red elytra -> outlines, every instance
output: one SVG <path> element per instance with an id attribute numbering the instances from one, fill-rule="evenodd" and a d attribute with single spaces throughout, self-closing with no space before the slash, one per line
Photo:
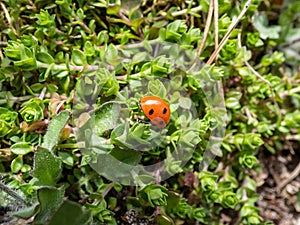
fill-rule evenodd
<path id="1" fill-rule="evenodd" d="M 170 118 L 170 108 L 167 102 L 156 96 L 146 96 L 142 98 L 141 97 L 140 104 L 141 108 L 145 115 L 150 119 L 151 123 L 160 128 L 164 128 L 168 123 Z"/>

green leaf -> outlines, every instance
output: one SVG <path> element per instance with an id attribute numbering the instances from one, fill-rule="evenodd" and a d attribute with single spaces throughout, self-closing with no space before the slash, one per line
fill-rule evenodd
<path id="1" fill-rule="evenodd" d="M 244 151 L 239 154 L 241 154 L 239 158 L 239 163 L 244 166 L 248 168 L 251 168 L 258 163 L 258 159 L 253 155 L 252 156 L 250 151 Z"/>
<path id="2" fill-rule="evenodd" d="M 4 50 L 6 56 L 14 62 L 14 65 L 19 67 L 24 70 L 32 70 L 36 68 L 36 61 L 34 53 L 32 49 L 27 47 L 22 43 L 19 41 L 10 41 L 9 40 L 8 45 Z"/>
<path id="3" fill-rule="evenodd" d="M 86 56 L 85 56 L 84 52 L 81 51 L 77 49 L 73 50 L 72 53 L 71 60 L 72 64 L 79 66 L 82 66 L 87 64 Z"/>
<path id="4" fill-rule="evenodd" d="M 21 167 L 21 172 L 24 173 L 29 172 L 31 170 L 31 166 L 27 164 L 23 164 L 22 169 Z"/>
<path id="5" fill-rule="evenodd" d="M 268 21 L 266 13 L 261 15 L 258 15 L 253 17 L 253 23 L 254 27 L 258 30 L 260 37 L 263 39 L 271 38 L 272 39 L 278 39 L 279 37 L 279 32 L 281 31 L 281 27 L 276 25 L 268 25 Z"/>
<path id="6" fill-rule="evenodd" d="M 85 204 L 86 207 L 91 210 L 93 215 L 96 215 L 97 219 L 101 222 L 101 224 L 105 222 L 110 222 L 104 224 L 110 224 L 114 225 L 117 223 L 112 219 L 113 213 L 109 210 L 107 208 L 107 204 L 105 200 L 102 200 L 101 202 L 96 205 L 90 204 L 89 203 Z"/>
<path id="7" fill-rule="evenodd" d="M 90 41 L 86 41 L 88 42 L 85 42 L 84 47 L 84 51 L 87 57 L 88 56 L 93 56 L 95 53 L 95 49 L 93 45 Z"/>
<path id="8" fill-rule="evenodd" d="M 45 108 L 44 104 L 42 100 L 35 98 L 33 98 L 27 102 L 25 102 L 22 106 L 21 110 L 19 111 L 22 117 L 26 123 L 30 124 L 38 120 L 42 120 L 44 117 L 44 108 Z"/>
<path id="9" fill-rule="evenodd" d="M 174 225 L 174 221 L 168 216 L 167 215 L 159 214 L 157 217 L 158 224 L 161 225 Z"/>
<path id="10" fill-rule="evenodd" d="M 200 179 L 201 186 L 204 191 L 213 191 L 217 188 L 217 184 L 216 182 L 218 178 L 218 176 L 216 175 L 214 175 L 210 172 L 202 171 L 204 172 L 200 172 L 198 176 L 199 176 L 199 181 Z"/>
<path id="11" fill-rule="evenodd" d="M 297 201 L 296 201 L 299 207 L 300 205 L 300 190 L 298 190 L 297 195 Z"/>
<path id="12" fill-rule="evenodd" d="M 61 78 L 63 78 L 69 75 L 69 71 L 60 71 L 62 72 L 58 72 L 56 75 L 56 77 Z"/>
<path id="13" fill-rule="evenodd" d="M 18 173 L 21 169 L 23 165 L 23 160 L 22 156 L 20 156 L 16 157 L 16 158 L 12 160 L 11 165 L 11 169 L 12 173 Z"/>
<path id="14" fill-rule="evenodd" d="M 187 26 L 183 20 L 175 20 L 175 21 L 167 25 L 165 40 L 169 41 L 174 42 L 178 41 L 181 37 L 181 35 L 187 31 Z"/>
<path id="15" fill-rule="evenodd" d="M 252 47 L 256 47 L 254 48 L 260 47 L 264 45 L 264 43 L 259 37 L 259 33 L 257 32 L 251 33 L 253 32 L 249 32 L 248 34 L 247 32 L 247 37 L 246 42 L 247 46 Z"/>
<path id="16" fill-rule="evenodd" d="M 47 89 L 49 93 L 53 93 L 57 91 L 58 89 L 58 87 L 54 84 L 48 84 L 47 87 Z"/>
<path id="17" fill-rule="evenodd" d="M 8 134 L 12 131 L 12 126 L 8 123 L 2 120 L 0 120 L 0 137 L 2 137 Z"/>
<path id="18" fill-rule="evenodd" d="M 244 145 L 251 148 L 252 149 L 256 148 L 264 144 L 264 142 L 261 138 L 261 135 L 259 134 L 252 133 L 248 133 L 244 135 L 243 145 Z"/>
<path id="19" fill-rule="evenodd" d="M 192 212 L 192 217 L 199 221 L 203 223 L 205 223 L 205 217 L 207 216 L 205 212 L 206 211 L 205 208 L 194 208 Z"/>
<path id="20" fill-rule="evenodd" d="M 44 137 L 44 140 L 41 147 L 51 150 L 53 150 L 53 149 L 58 142 L 61 134 L 62 129 L 64 128 L 69 118 L 69 112 L 67 111 L 62 111 L 62 112 L 55 116 L 50 122 L 48 128 L 48 130 Z"/>
<path id="21" fill-rule="evenodd" d="M 245 205 L 241 208 L 240 213 L 241 213 L 241 217 L 246 217 L 252 214 L 254 214 L 259 211 L 258 210 L 256 207 L 246 204 L 248 205 Z"/>
<path id="22" fill-rule="evenodd" d="M 112 66 L 117 66 L 121 61 L 122 60 L 119 56 L 118 54 L 118 50 L 115 45 L 111 44 L 110 44 L 107 49 L 107 51 L 105 57 L 105 61 L 106 59 L 108 63 L 114 65 Z"/>
<path id="23" fill-rule="evenodd" d="M 167 161 L 166 170 L 169 174 L 174 174 L 181 173 L 183 171 L 182 167 L 181 163 L 182 165 L 182 161 L 175 161 L 174 158 L 169 158 L 171 159 Z"/>
<path id="24" fill-rule="evenodd" d="M 229 208 L 227 207 L 231 208 L 234 208 L 239 202 L 238 198 L 237 198 L 236 194 L 230 191 L 223 191 L 221 195 L 221 203 L 224 207 Z"/>
<path id="25" fill-rule="evenodd" d="M 181 198 L 178 204 L 175 206 L 173 207 L 176 207 L 176 215 L 180 218 L 185 218 L 186 214 L 189 212 L 191 212 L 192 208 L 186 201 L 184 198 Z"/>
<path id="26" fill-rule="evenodd" d="M 247 224 L 257 224 L 257 225 L 261 224 L 262 219 L 258 214 L 254 214 L 252 215 L 248 217 L 247 217 L 246 221 L 247 219 Z"/>
<path id="27" fill-rule="evenodd" d="M 26 142 L 18 142 L 20 143 L 16 143 L 11 146 L 10 149 L 14 154 L 20 155 L 24 155 L 30 152 L 33 152 L 34 151 L 34 147 L 28 143 Z"/>
<path id="28" fill-rule="evenodd" d="M 181 108 L 186 109 L 191 109 L 192 103 L 191 99 L 187 97 L 180 96 L 179 100 L 179 104 Z"/>
<path id="29" fill-rule="evenodd" d="M 167 204 L 167 196 L 168 198 L 167 188 L 163 186 L 154 184 L 150 184 L 152 185 L 148 185 L 141 190 L 139 194 L 140 194 L 141 198 L 142 198 L 146 201 L 153 207 L 158 206 L 162 206 Z"/>
<path id="30" fill-rule="evenodd" d="M 107 9 L 107 14 L 110 15 L 118 15 L 116 14 L 120 11 L 121 7 L 121 1 L 119 0 L 117 0 L 116 3 L 112 4 L 108 4 Z"/>
<path id="31" fill-rule="evenodd" d="M 63 203 L 53 216 L 48 224 L 49 225 L 71 225 L 69 224 L 76 225 L 86 225 L 91 224 L 92 220 L 91 213 L 88 211 L 83 209 L 83 207 L 79 204 L 74 202 L 68 201 L 64 201 Z"/>
<path id="32" fill-rule="evenodd" d="M 40 204 L 39 207 L 39 212 L 36 216 L 34 220 L 35 224 L 46 224 L 51 218 L 59 208 L 63 202 L 64 194 L 64 189 L 62 188 L 48 187 L 41 187 L 37 192 L 38 199 Z"/>
<path id="33" fill-rule="evenodd" d="M 239 102 L 242 96 L 242 93 L 236 91 L 232 91 L 228 93 L 227 92 L 226 103 L 226 107 L 232 109 L 239 109 L 241 107 L 240 102 Z"/>
<path id="34" fill-rule="evenodd" d="M 15 126 L 15 122 L 18 116 L 18 114 L 17 112 L 11 111 L 5 108 L 1 107 L 0 108 L 0 137 L 2 137 L 8 134 L 12 131 L 13 131 L 13 127 Z"/>
<path id="35" fill-rule="evenodd" d="M 17 112 L 11 111 L 6 108 L 0 107 L 0 120 L 3 120 L 9 124 L 13 124 L 17 118 L 18 117 L 18 113 Z"/>
<path id="36" fill-rule="evenodd" d="M 13 216 L 19 217 L 24 219 L 28 219 L 32 217 L 37 212 L 38 208 L 38 204 L 37 202 L 35 203 L 34 204 L 30 206 L 25 208 L 20 209 L 16 210 L 18 211 L 10 212 Z"/>
<path id="37" fill-rule="evenodd" d="M 50 15 L 47 10 L 45 10 L 41 9 L 40 14 L 36 14 L 36 16 L 38 19 L 37 24 L 42 26 L 49 27 L 53 26 L 55 23 L 55 15 Z"/>
<path id="38" fill-rule="evenodd" d="M 248 176 L 245 178 L 244 184 L 245 183 L 246 188 L 254 192 L 256 191 L 256 182 Z"/>
<path id="39" fill-rule="evenodd" d="M 11 41 L 11 39 L 8 43 L 8 45 L 4 50 L 4 52 L 6 56 L 7 57 L 12 60 L 16 61 L 21 59 L 21 49 L 25 49 L 25 46 L 15 41 Z"/>
<path id="40" fill-rule="evenodd" d="M 35 153 L 34 160 L 34 168 L 31 175 L 38 179 L 37 180 L 36 185 L 45 186 L 50 186 L 55 185 L 56 181 L 60 178 L 62 170 L 61 160 L 55 156 L 48 149 L 42 148 L 38 148 L 37 152 Z"/>
<path id="41" fill-rule="evenodd" d="M 70 166 L 73 166 L 74 162 L 74 160 L 71 154 L 66 152 L 58 152 L 58 156 L 61 158 L 62 162 Z"/>
<path id="42" fill-rule="evenodd" d="M 35 83 L 29 87 L 31 88 L 33 92 L 39 92 L 43 89 L 44 85 L 40 83 Z"/>
<path id="43" fill-rule="evenodd" d="M 36 56 L 37 60 L 41 61 L 41 62 L 49 64 L 54 63 L 54 59 L 49 53 L 45 52 L 38 52 Z"/>
<path id="44" fill-rule="evenodd" d="M 162 82 L 158 79 L 154 79 L 150 81 L 149 80 L 148 86 L 148 90 L 149 92 L 162 98 L 165 98 L 166 94 L 167 96 L 167 91 L 163 83 L 164 82 Z"/>
<path id="45" fill-rule="evenodd" d="M 21 40 L 22 43 L 27 47 L 35 48 L 38 44 L 38 42 L 36 38 L 37 37 L 35 37 L 32 35 L 22 35 Z"/>
<path id="46" fill-rule="evenodd" d="M 92 5 L 96 7 L 106 8 L 107 6 L 106 2 L 105 1 L 101 1 L 99 2 L 91 2 L 91 6 Z"/>
<path id="47" fill-rule="evenodd" d="M 148 54 L 145 52 L 139 52 L 133 56 L 132 60 L 132 64 L 137 64 L 143 61 L 145 61 L 146 58 Z"/>
<path id="48" fill-rule="evenodd" d="M 116 149 L 116 148 L 111 151 L 111 155 L 115 158 L 121 162 L 125 163 L 129 165 L 136 165 L 140 162 L 141 158 L 141 154 L 140 153 L 136 151 L 130 150 Z"/>
<path id="49" fill-rule="evenodd" d="M 104 132 L 114 128 L 116 125 L 118 118 L 119 120 L 120 107 L 119 105 L 113 104 L 108 104 L 100 108 L 95 111 L 95 117 L 93 121 L 94 125 L 94 129 L 95 133 L 101 136 L 103 133 Z"/>
<path id="50" fill-rule="evenodd" d="M 37 68 L 36 61 L 34 58 L 27 58 L 19 61 L 15 61 L 14 64 L 14 65 L 19 67 L 24 70 L 28 71 L 33 70 Z"/>
<path id="51" fill-rule="evenodd" d="M 237 40 L 235 40 L 229 39 L 222 49 L 221 48 L 220 54 L 220 58 L 224 61 L 229 61 L 235 58 L 238 52 L 239 52 L 237 42 Z"/>

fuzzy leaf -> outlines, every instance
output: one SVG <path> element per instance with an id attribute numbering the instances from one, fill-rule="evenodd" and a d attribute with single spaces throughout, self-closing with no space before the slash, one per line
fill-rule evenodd
<path id="1" fill-rule="evenodd" d="M 48 225 L 58 225 L 56 224 L 63 225 L 70 225 L 68 224 L 77 225 L 83 225 L 90 224 L 91 222 L 91 214 L 88 210 L 84 210 L 82 206 L 74 202 L 68 201 L 64 201 L 64 202 L 58 210 L 54 215 Z"/>
<path id="2" fill-rule="evenodd" d="M 55 184 L 58 179 L 61 175 L 62 169 L 61 160 L 59 159 L 55 156 L 47 149 L 43 148 L 39 148 L 36 153 L 34 157 L 34 168 L 32 172 L 32 174 L 37 180 L 36 184 L 42 186 L 51 186 Z"/>
<path id="3" fill-rule="evenodd" d="M 62 189 L 51 187 L 44 187 L 40 189 L 39 189 L 37 193 L 40 205 L 39 208 L 40 208 L 39 212 L 35 218 L 35 224 L 44 224 L 51 219 L 51 218 L 61 205 L 63 202 L 64 193 L 64 189 Z"/>
<path id="4" fill-rule="evenodd" d="M 65 111 L 62 112 L 54 117 L 50 122 L 48 128 L 48 130 L 45 136 L 44 135 L 44 140 L 42 144 L 42 147 L 50 150 L 53 150 L 54 146 L 58 143 L 60 135 L 62 130 L 66 124 L 69 118 L 69 112 Z"/>
<path id="5" fill-rule="evenodd" d="M 259 31 L 260 37 L 263 39 L 271 38 L 272 39 L 278 39 L 279 37 L 279 32 L 281 31 L 281 27 L 279 26 L 274 25 L 272 26 L 268 25 L 268 22 L 267 17 L 264 13 L 263 15 L 255 16 L 254 16 L 253 20 L 253 24 L 255 28 Z"/>

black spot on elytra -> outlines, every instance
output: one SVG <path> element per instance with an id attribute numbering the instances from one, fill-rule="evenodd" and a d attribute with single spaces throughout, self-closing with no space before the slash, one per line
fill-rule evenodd
<path id="1" fill-rule="evenodd" d="M 154 110 L 152 109 L 149 110 L 149 115 L 152 115 L 154 112 Z"/>
<path id="2" fill-rule="evenodd" d="M 164 108 L 163 110 L 163 114 L 166 114 L 167 112 L 167 108 Z"/>

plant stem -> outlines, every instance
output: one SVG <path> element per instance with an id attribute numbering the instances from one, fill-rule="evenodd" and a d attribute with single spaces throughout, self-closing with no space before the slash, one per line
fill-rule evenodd
<path id="1" fill-rule="evenodd" d="M 84 141 L 80 141 L 80 142 L 75 143 L 77 144 L 72 143 L 60 144 L 57 145 L 57 147 L 62 148 L 69 149 L 73 149 L 86 148 L 87 147 L 85 142 Z M 109 145 L 110 143 L 110 139 L 106 139 L 106 140 L 99 142 L 97 142 L 97 145 Z M 90 146 L 88 147 L 92 147 L 94 146 Z"/>
<path id="2" fill-rule="evenodd" d="M 239 15 L 230 25 L 227 32 L 221 41 L 217 49 L 213 52 L 211 56 L 206 63 L 206 65 L 211 65 L 212 63 L 215 59 L 229 38 L 234 29 L 240 20 L 246 12 L 250 5 L 252 1 L 253 0 L 248 0 L 245 4 L 245 5 L 243 9 Z"/>
<path id="3" fill-rule="evenodd" d="M 16 200 L 20 202 L 25 205 L 27 205 L 26 201 L 17 193 L 11 189 L 1 182 L 0 183 L 0 190 L 2 190 L 12 197 Z"/>
<path id="4" fill-rule="evenodd" d="M 259 79 L 264 82 L 268 85 L 272 95 L 272 100 L 276 109 L 278 117 L 277 121 L 277 125 L 279 126 L 281 122 L 282 118 L 282 114 L 281 113 L 280 108 L 276 100 L 275 93 L 274 91 L 271 83 L 257 72 L 248 62 L 245 58 L 244 61 L 244 63 L 251 72 Z M 238 47 L 241 48 L 242 48 L 241 41 L 241 34 L 239 34 L 238 37 Z"/>
<path id="5" fill-rule="evenodd" d="M 2 41 L 0 41 L 0 47 L 6 47 L 8 44 L 8 42 Z"/>
<path id="6" fill-rule="evenodd" d="M 219 28 L 218 30 L 218 15 L 219 17 L 218 13 L 219 15 L 218 8 L 219 8 L 218 4 L 218 0 L 214 0 L 214 37 L 215 45 L 215 49 L 217 49 L 219 44 L 218 43 L 218 34 L 219 36 L 218 32 Z"/>
<path id="7" fill-rule="evenodd" d="M 77 144 L 71 143 L 67 143 L 65 144 L 58 144 L 57 146 L 58 148 L 71 149 L 78 149 L 79 147 L 80 146 L 76 143 Z"/>
<path id="8" fill-rule="evenodd" d="M 297 87 L 286 91 L 285 91 L 281 94 L 280 95 L 281 99 L 283 97 L 292 95 L 296 93 L 300 92 L 300 86 Z"/>
<path id="9" fill-rule="evenodd" d="M 140 48 L 144 47 L 144 43 L 142 42 L 138 42 L 136 43 L 125 45 L 118 45 L 117 48 L 130 49 Z M 160 42 L 160 39 L 158 38 L 152 40 L 148 40 L 148 44 L 151 45 L 156 44 Z"/>
<path id="10" fill-rule="evenodd" d="M 63 64 L 59 65 L 55 64 L 54 66 L 53 64 L 53 70 L 67 70 L 80 71 L 93 71 L 97 70 L 102 66 L 97 65 L 93 65 L 77 66 L 72 65 L 66 66 L 68 65 Z M 37 67 L 42 68 L 47 68 L 52 65 L 50 64 L 48 64 L 37 61 Z M 109 65 L 107 65 L 107 66 L 109 70 L 113 70 L 114 69 L 113 66 Z M 68 66 L 70 68 L 68 70 Z"/>
<path id="11" fill-rule="evenodd" d="M 0 2 L 0 4 L 5 14 L 5 16 L 9 25 L 10 28 L 15 35 L 18 36 L 16 29 L 13 27 L 12 20 L 8 11 L 4 4 L 5 3 Z"/>
<path id="12" fill-rule="evenodd" d="M 171 16 L 174 17 L 175 17 L 187 14 L 189 11 L 194 13 L 197 12 L 201 11 L 203 9 L 202 5 L 200 5 L 194 8 L 192 8 L 189 10 L 190 9 L 185 9 L 175 12 L 171 13 Z"/>
<path id="13" fill-rule="evenodd" d="M 196 62 L 198 61 L 205 44 L 208 34 L 212 19 L 214 4 L 213 5 L 214 1 L 215 0 L 210 0 L 209 9 L 209 11 L 207 16 L 207 20 L 205 26 L 203 37 L 201 41 L 200 45 L 198 49 L 197 54 L 195 61 Z"/>
<path id="14" fill-rule="evenodd" d="M 20 102 L 28 100 L 36 97 L 38 98 L 41 95 L 39 94 L 33 94 L 35 95 L 31 95 L 16 97 L 12 97 L 6 96 L 6 99 L 0 99 L 0 105 L 3 104 L 4 104 L 10 101 L 15 102 Z M 50 98 L 51 96 L 52 95 L 48 93 L 43 96 L 45 98 Z M 60 95 L 60 98 L 63 100 L 69 99 L 65 96 Z"/>

